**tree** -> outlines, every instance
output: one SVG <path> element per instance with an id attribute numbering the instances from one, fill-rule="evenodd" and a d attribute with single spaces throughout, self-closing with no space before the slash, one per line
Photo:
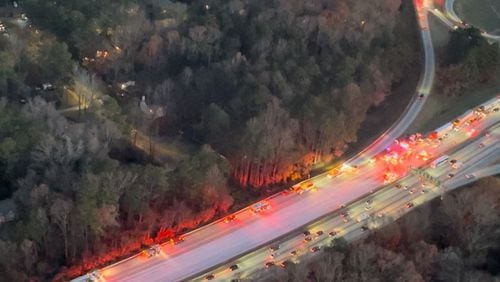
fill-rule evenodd
<path id="1" fill-rule="evenodd" d="M 20 65 L 21 70 L 26 72 L 27 76 L 26 80 L 29 85 L 40 85 L 44 83 L 51 83 L 56 84 L 58 83 L 65 84 L 69 82 L 71 78 L 71 71 L 73 67 L 73 63 L 67 45 L 58 41 L 54 36 L 45 35 L 33 39 L 22 54 Z"/>
<path id="2" fill-rule="evenodd" d="M 50 211 L 51 221 L 57 225 L 61 231 L 64 242 L 64 257 L 67 262 L 69 256 L 68 253 L 68 229 L 69 225 L 70 213 L 73 208 L 73 202 L 69 199 L 61 198 L 57 198 L 53 203 L 51 207 L 50 206 Z"/>

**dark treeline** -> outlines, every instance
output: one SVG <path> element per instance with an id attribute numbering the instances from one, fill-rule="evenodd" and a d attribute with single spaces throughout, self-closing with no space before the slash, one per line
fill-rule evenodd
<path id="1" fill-rule="evenodd" d="M 460 96 L 467 90 L 480 83 L 484 83 L 490 81 L 497 81 L 500 76 L 500 47 L 498 43 L 490 43 L 481 35 L 481 31 L 473 27 L 469 27 L 465 29 L 458 29 L 450 33 L 451 37 L 445 49 L 444 59 L 440 62 L 440 67 L 437 73 L 438 78 L 438 82 L 437 86 L 441 93 L 447 96 Z"/>
<path id="2" fill-rule="evenodd" d="M 480 281 L 489 282 L 497 281 L 500 273 L 500 199 L 497 190 L 500 186 L 500 179 L 492 177 L 446 195 L 442 202 L 438 199 L 418 208 L 397 221 L 371 235 L 365 240 L 348 245 L 342 238 L 333 240 L 331 246 L 324 249 L 322 253 L 305 262 L 293 265 L 287 270 L 276 268 L 262 272 L 256 281 L 388 281 Z"/>
<path id="3" fill-rule="evenodd" d="M 145 242 L 170 237 L 195 227 L 227 212 L 235 201 L 240 206 L 257 191 L 241 187 L 261 187 L 288 182 L 307 175 L 313 164 L 342 156 L 348 144 L 357 141 L 357 132 L 369 108 L 378 105 L 413 72 L 418 76 L 419 41 L 411 1 L 319 1 L 238 0 L 228 1 L 91 1 L 69 0 L 64 1 L 24 0 L 17 9 L 28 16 L 28 24 L 19 26 L 14 18 L 2 18 L 9 36 L 0 36 L 0 254 L 0 280 L 17 281 L 78 274 L 136 250 Z M 190 151 L 175 161 L 162 162 L 133 146 L 132 129 L 144 136 L 185 144 Z M 153 120 L 137 107 L 143 95 L 148 104 L 164 108 L 164 116 Z M 122 98 L 115 86 L 130 79 L 137 82 Z M 44 90 L 46 83 L 54 84 L 55 90 Z"/>

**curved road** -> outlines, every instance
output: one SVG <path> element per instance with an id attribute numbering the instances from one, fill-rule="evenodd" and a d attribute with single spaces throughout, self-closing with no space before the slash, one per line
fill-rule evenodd
<path id="1" fill-rule="evenodd" d="M 464 27 L 463 21 L 456 13 L 454 9 L 454 4 L 455 0 L 446 0 L 443 7 L 444 9 L 444 13 L 436 8 L 428 10 L 435 15 L 439 19 L 450 28 L 454 29 L 458 27 Z M 500 42 L 500 35 L 494 35 L 487 32 L 483 30 L 481 33 L 483 37 L 491 41 Z"/>

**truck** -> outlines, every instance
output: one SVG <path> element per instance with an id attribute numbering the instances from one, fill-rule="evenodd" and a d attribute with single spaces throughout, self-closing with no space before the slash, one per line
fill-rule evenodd
<path id="1" fill-rule="evenodd" d="M 259 202 L 254 204 L 250 207 L 250 211 L 254 214 L 260 213 L 261 211 L 270 209 L 270 203 L 267 201 L 261 201 Z"/>
<path id="2" fill-rule="evenodd" d="M 444 155 L 434 160 L 430 165 L 431 168 L 436 168 L 445 163 L 448 161 L 449 157 L 448 155 Z"/>

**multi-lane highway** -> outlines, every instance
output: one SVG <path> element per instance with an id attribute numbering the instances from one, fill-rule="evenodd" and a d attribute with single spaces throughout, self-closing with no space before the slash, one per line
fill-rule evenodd
<path id="1" fill-rule="evenodd" d="M 489 129 L 490 133 L 488 137 L 482 135 L 464 147 L 457 147 L 454 153 L 450 154 L 450 160 L 455 159 L 464 163 L 460 168 L 453 169 L 449 162 L 435 169 L 428 168 L 426 172 L 442 181 L 442 187 L 437 187 L 420 179 L 418 175 L 411 175 L 397 182 L 383 188 L 369 196 L 350 205 L 284 238 L 244 256 L 229 262 L 218 268 L 197 277 L 194 281 L 201 281 L 208 275 L 214 275 L 214 281 L 228 281 L 232 279 L 244 279 L 263 271 L 265 266 L 272 267 L 279 267 L 286 261 L 295 263 L 308 258 L 312 254 L 315 247 L 322 248 L 329 245 L 333 239 L 341 236 L 349 241 L 357 239 L 369 232 L 362 227 L 370 230 L 379 228 L 402 216 L 415 207 L 440 196 L 443 189 L 450 190 L 482 177 L 493 174 L 500 170 L 500 165 L 495 166 L 473 172 L 478 166 L 488 166 L 500 159 L 499 143 L 500 137 L 500 124 L 498 123 Z M 350 221 L 344 223 L 344 217 L 340 216 L 340 212 L 349 214 Z M 302 231 L 308 231 L 311 235 L 305 237 Z M 230 267 L 236 265 L 237 269 L 231 270 Z M 414 207 L 407 207 L 408 203 L 412 203 Z M 451 178 L 447 177 L 450 173 L 455 175 Z M 305 239 L 308 237 L 312 238 L 308 243 Z M 363 216 L 368 218 L 362 220 Z"/>
<path id="2" fill-rule="evenodd" d="M 249 251 L 260 247 L 277 238 L 300 228 L 304 225 L 336 210 L 340 205 L 349 203 L 377 187 L 382 186 L 379 177 L 383 170 L 373 164 L 366 162 L 355 175 L 343 174 L 338 177 L 331 179 L 325 176 L 315 177 L 314 182 L 319 191 L 313 192 L 307 192 L 301 195 L 294 193 L 274 197 L 269 200 L 272 209 L 254 215 L 246 209 L 238 213 L 236 220 L 226 223 L 219 221 L 188 234 L 185 241 L 177 245 L 162 245 L 162 255 L 150 258 L 139 256 L 102 270 L 106 281 L 177 281 L 193 277 L 216 265 L 231 263 L 234 258 Z M 442 134 L 449 134 L 446 138 L 431 151 L 437 156 L 469 140 L 471 126 L 478 132 L 500 121 L 500 112 L 495 112 L 488 115 L 479 122 L 462 129 L 457 132 L 450 127 L 444 128 Z M 499 101 L 494 100 L 497 106 Z M 468 112 L 467 117 L 472 115 Z"/>
<path id="3" fill-rule="evenodd" d="M 422 28 L 421 32 L 425 54 L 424 72 L 414 99 L 398 122 L 385 133 L 371 146 L 353 158 L 348 163 L 360 165 L 360 172 L 355 175 L 344 174 L 331 180 L 324 174 L 311 179 L 319 190 L 315 193 L 276 195 L 270 198 L 271 209 L 254 215 L 245 209 L 237 213 L 234 221 L 227 223 L 218 221 L 184 235 L 185 241 L 177 245 L 164 244 L 160 255 L 149 258 L 139 255 L 102 269 L 103 279 L 107 281 L 177 281 L 192 278 L 216 266 L 229 263 L 237 257 L 259 248 L 269 242 L 300 228 L 337 209 L 341 205 L 351 202 L 381 185 L 379 178 L 381 169 L 364 162 L 389 146 L 408 126 L 415 118 L 423 106 L 430 91 L 434 77 L 434 54 L 429 28 L 428 30 L 426 9 L 421 8 L 418 12 Z M 448 150 L 467 139 L 466 134 L 457 133 L 447 141 L 443 141 L 436 152 Z M 480 127 L 486 127 L 498 120 L 498 113 L 490 115 L 481 122 Z"/>

